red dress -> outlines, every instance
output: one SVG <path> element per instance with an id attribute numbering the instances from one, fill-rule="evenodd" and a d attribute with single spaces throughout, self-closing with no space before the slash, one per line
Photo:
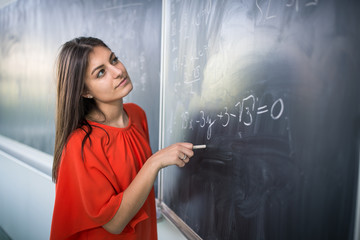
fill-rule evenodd
<path id="1" fill-rule="evenodd" d="M 117 128 L 89 121 L 92 126 L 91 140 L 87 139 L 84 145 L 82 159 L 82 141 L 85 135 L 85 131 L 81 129 L 75 130 L 70 137 L 62 155 L 56 186 L 56 195 L 51 230 L 50 239 L 54 240 L 65 239 L 143 239 L 157 239 L 157 232 L 154 188 L 150 193 L 142 208 L 119 235 L 115 235 L 106 231 L 102 226 L 111 220 L 117 211 L 121 203 L 124 191 L 129 185 L 145 162 L 151 155 L 147 122 L 145 113 L 140 107 L 134 104 L 124 104 L 124 109 L 129 117 L 129 125 L 125 128 Z"/>

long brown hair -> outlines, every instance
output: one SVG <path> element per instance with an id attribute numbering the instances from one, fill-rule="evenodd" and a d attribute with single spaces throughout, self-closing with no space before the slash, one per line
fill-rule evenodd
<path id="1" fill-rule="evenodd" d="M 86 136 L 89 137 L 89 132 L 91 132 L 91 127 L 86 120 L 85 117 L 92 109 L 97 108 L 94 100 L 81 97 L 85 89 L 85 78 L 88 65 L 88 55 L 92 52 L 94 47 L 101 46 L 108 48 L 106 44 L 100 39 L 89 37 L 79 37 L 65 43 L 60 50 L 57 60 L 56 79 L 57 77 L 57 98 L 56 121 L 56 127 L 55 144 L 53 165 L 52 172 L 52 178 L 55 183 L 57 181 L 58 173 L 62 152 L 71 133 L 76 129 L 85 125 L 87 125 L 90 129 Z M 83 144 L 86 139 L 84 137 Z"/>

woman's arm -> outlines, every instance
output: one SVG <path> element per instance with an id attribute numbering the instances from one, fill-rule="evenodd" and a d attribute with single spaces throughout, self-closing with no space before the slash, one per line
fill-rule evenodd
<path id="1" fill-rule="evenodd" d="M 188 159 L 193 156 L 192 146 L 194 145 L 190 143 L 177 143 L 161 150 L 152 155 L 145 163 L 132 182 L 124 192 L 121 204 L 114 217 L 102 227 L 112 234 L 118 234 L 122 232 L 125 227 L 136 214 L 142 206 L 150 193 L 159 170 L 170 165 L 175 165 L 182 167 L 190 160 Z M 184 160 L 181 160 L 185 153 L 188 157 Z"/>

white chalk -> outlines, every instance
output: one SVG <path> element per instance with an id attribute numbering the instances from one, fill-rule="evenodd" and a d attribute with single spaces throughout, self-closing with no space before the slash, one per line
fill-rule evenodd
<path id="1" fill-rule="evenodd" d="M 192 149 L 194 150 L 197 149 L 205 149 L 206 147 L 206 145 L 194 145 Z"/>

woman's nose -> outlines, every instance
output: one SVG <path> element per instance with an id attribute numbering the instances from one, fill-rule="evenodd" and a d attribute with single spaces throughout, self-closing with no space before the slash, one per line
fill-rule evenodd
<path id="1" fill-rule="evenodd" d="M 110 70 L 111 74 L 113 78 L 122 78 L 123 76 L 123 71 L 120 67 L 113 65 L 111 65 Z"/>

